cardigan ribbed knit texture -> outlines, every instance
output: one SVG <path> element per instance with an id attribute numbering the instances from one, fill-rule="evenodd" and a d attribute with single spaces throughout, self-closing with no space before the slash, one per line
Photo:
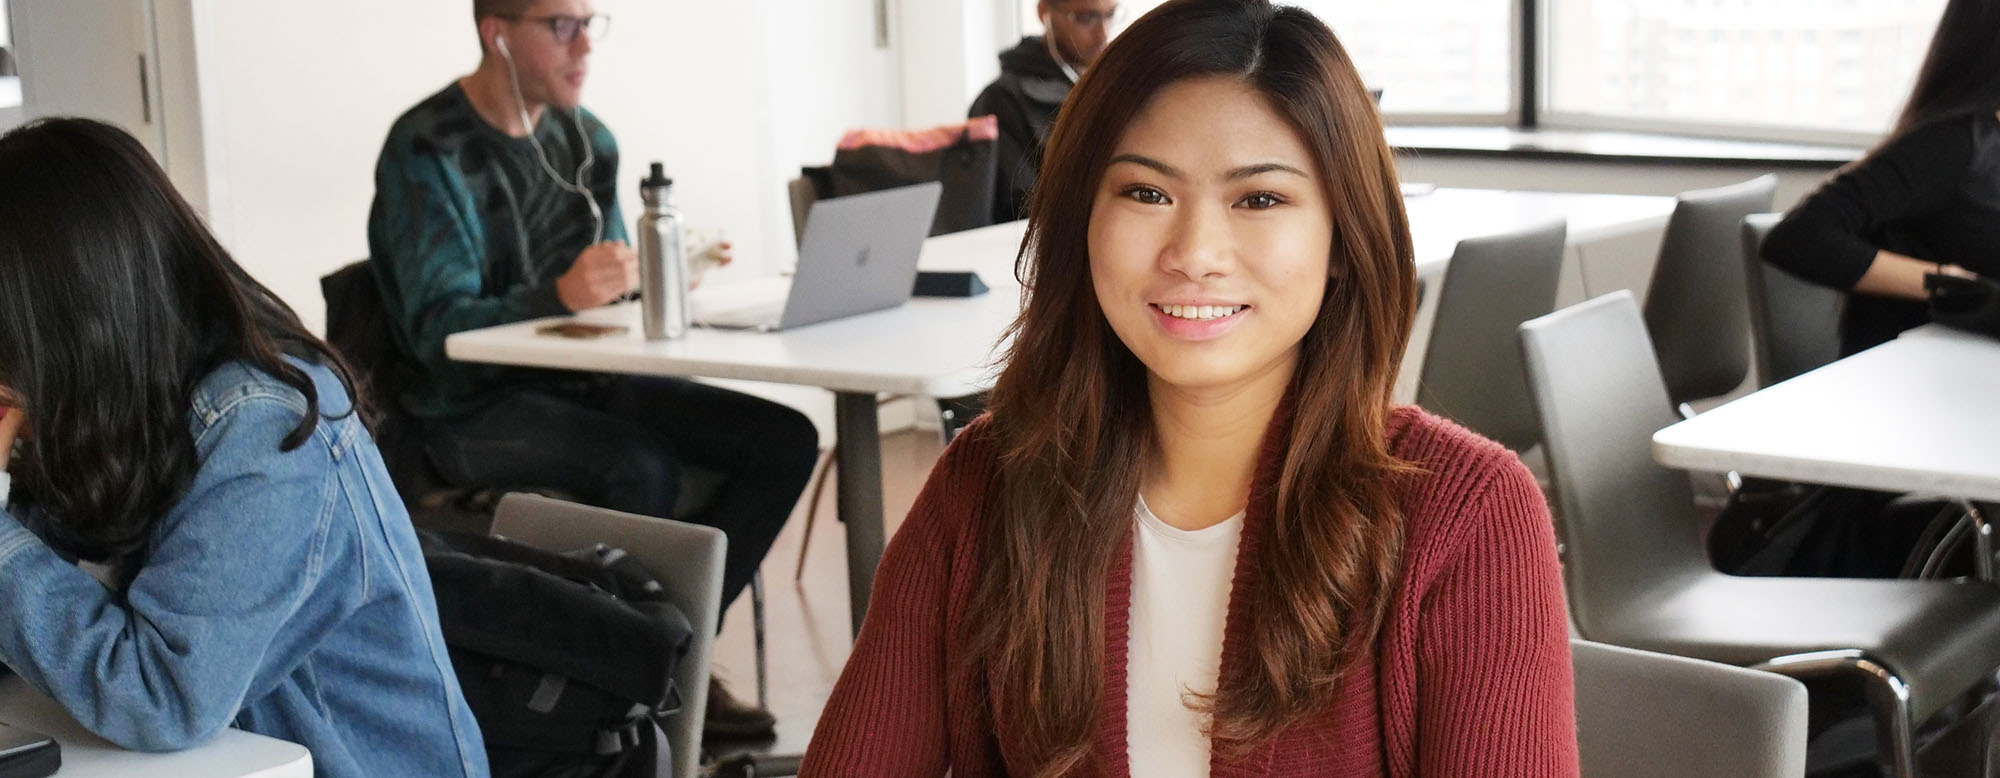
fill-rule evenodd
<path id="1" fill-rule="evenodd" d="M 1239 760 L 1215 753 L 1210 772 L 1216 778 L 1332 776 L 1572 778 L 1578 774 L 1567 622 L 1552 525 L 1543 496 L 1514 453 L 1412 406 L 1398 407 L 1387 428 L 1392 453 L 1423 471 L 1399 480 L 1394 493 L 1407 521 L 1402 563 L 1384 624 L 1370 651 L 1343 680 L 1332 707 Z M 1028 774 L 1007 735 L 1008 723 L 994 721 L 983 672 L 954 672 L 964 659 L 963 626 L 976 580 L 978 515 L 996 496 L 988 492 L 996 462 L 982 422 L 974 424 L 945 452 L 884 555 L 864 626 L 813 736 L 800 776 L 806 778 L 980 778 Z M 1098 712 L 1091 776 L 1128 776 L 1125 695 L 1131 562 L 1128 542 L 1108 575 L 1103 668 L 1106 693 Z M 1247 655 L 1253 624 L 1242 594 L 1257 585 L 1254 562 L 1267 537 L 1270 484 L 1284 435 L 1268 433 L 1246 517 L 1226 623 L 1221 674 L 1250 672 Z M 1291 420 L 1273 419 L 1274 432 Z"/>

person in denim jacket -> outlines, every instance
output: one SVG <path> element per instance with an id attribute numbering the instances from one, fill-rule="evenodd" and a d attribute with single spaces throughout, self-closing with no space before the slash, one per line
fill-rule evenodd
<path id="1" fill-rule="evenodd" d="M 487 776 L 481 735 L 453 675 L 415 533 L 354 402 L 344 363 L 279 300 L 232 261 L 138 143 L 117 128 L 84 119 L 36 122 L 0 137 L 0 403 L 0 449 L 12 484 L 6 511 L 0 511 L 0 662 L 63 706 L 91 731 L 127 749 L 172 750 L 199 745 L 228 725 L 300 743 L 310 750 L 318 777 Z"/>

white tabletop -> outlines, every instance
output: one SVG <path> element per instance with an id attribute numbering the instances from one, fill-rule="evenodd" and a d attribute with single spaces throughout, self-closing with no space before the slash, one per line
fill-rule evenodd
<path id="1" fill-rule="evenodd" d="M 170 753 L 145 753 L 124 750 L 88 732 L 60 707 L 15 676 L 0 678 L 0 722 L 52 736 L 60 743 L 62 766 L 56 778 L 132 778 L 138 776 L 172 776 L 176 778 L 311 778 L 313 773 L 311 757 L 303 746 L 234 729 L 226 729 L 213 740 L 196 748 Z"/>
<path id="2" fill-rule="evenodd" d="M 947 398 L 975 393 L 992 385 L 994 346 L 1018 311 L 1019 291 L 1011 270 L 1026 225 L 1021 221 L 928 239 L 919 263 L 925 270 L 975 270 L 994 291 L 972 299 L 917 298 L 902 307 L 772 334 L 698 329 L 674 341 L 647 342 L 641 335 L 636 306 L 628 304 L 585 312 L 577 319 L 627 325 L 626 334 L 583 340 L 536 334 L 545 319 L 449 335 L 446 354 L 456 360 L 617 373 L 728 378 L 816 386 L 836 391 L 895 393 Z M 1443 188 L 1407 199 L 1419 275 L 1434 276 L 1446 266 L 1458 240 L 1520 228 L 1548 218 L 1568 217 L 1571 242 L 1582 242 L 1663 221 L 1674 205 L 1672 197 L 1524 192 Z M 726 288 L 700 290 L 698 296 L 728 295 Z"/>
<path id="3" fill-rule="evenodd" d="M 1907 333 L 1902 337 L 1738 399 L 1655 433 L 1654 456 L 1663 465 L 1709 472 L 1735 471 L 1750 476 L 2000 502 L 2000 342 L 1931 325 Z"/>

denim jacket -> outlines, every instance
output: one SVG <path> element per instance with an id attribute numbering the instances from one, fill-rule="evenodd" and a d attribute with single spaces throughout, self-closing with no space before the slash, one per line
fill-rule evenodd
<path id="1" fill-rule="evenodd" d="M 306 412 L 302 394 L 262 372 L 237 362 L 212 371 L 195 390 L 189 416 L 200 464 L 187 493 L 154 525 L 140 566 L 124 592 L 113 591 L 62 558 L 15 517 L 27 511 L 0 511 L 0 661 L 58 702 L 89 730 L 125 748 L 153 751 L 200 745 L 228 725 L 299 743 L 311 750 L 316 775 L 326 778 L 426 777 L 483 778 L 489 774 L 481 736 L 455 678 L 441 634 L 432 589 L 412 526 L 375 446 L 331 369 L 294 360 L 315 382 L 323 416 L 303 446 L 281 454 L 280 443 Z"/>

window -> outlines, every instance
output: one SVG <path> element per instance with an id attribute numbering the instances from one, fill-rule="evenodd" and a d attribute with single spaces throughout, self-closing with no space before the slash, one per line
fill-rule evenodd
<path id="1" fill-rule="evenodd" d="M 1382 107 L 1394 122 L 1510 123 L 1531 114 L 1537 126 L 1678 132 L 1736 137 L 1864 143 L 1888 128 L 1907 94 L 1946 0 L 1427 0 L 1399 3 L 1376 0 L 1279 0 L 1314 12 L 1338 33 L 1367 83 L 1384 90 Z M 1534 23 L 1537 104 L 1523 111 L 1519 46 L 1526 23 Z M 1018 1 L 1026 34 L 1040 34 L 1035 0 Z M 1164 0 L 1124 0 L 1130 21 Z"/>
<path id="2" fill-rule="evenodd" d="M 12 45 L 8 0 L 0 0 L 0 109 L 9 109 L 18 108 L 22 103 L 22 93 Z"/>
<path id="3" fill-rule="evenodd" d="M 1383 89 L 1382 106 L 1385 113 L 1407 117 L 1412 115 L 1498 118 L 1510 114 L 1516 102 L 1514 0 L 1430 0 L 1398 3 L 1375 0 L 1299 0 L 1293 4 L 1310 10 L 1332 27 L 1370 87 Z"/>
<path id="4" fill-rule="evenodd" d="M 1908 93 L 1945 0 L 1542 0 L 1547 34 L 1544 125 L 1677 130 L 1779 138 L 1871 137 L 1887 129 Z"/>
<path id="5" fill-rule="evenodd" d="M 1511 114 L 1514 103 L 1514 0 L 1428 0 L 1396 4 L 1379 0 L 1287 0 L 1287 4 L 1305 7 L 1333 27 L 1367 84 L 1383 90 L 1382 104 L 1385 113 L 1493 121 Z M 1037 0 L 1021 0 L 1023 34 L 1039 34 L 1042 28 L 1036 13 Z M 1122 0 L 1129 21 L 1160 5 L 1164 0 Z"/>

